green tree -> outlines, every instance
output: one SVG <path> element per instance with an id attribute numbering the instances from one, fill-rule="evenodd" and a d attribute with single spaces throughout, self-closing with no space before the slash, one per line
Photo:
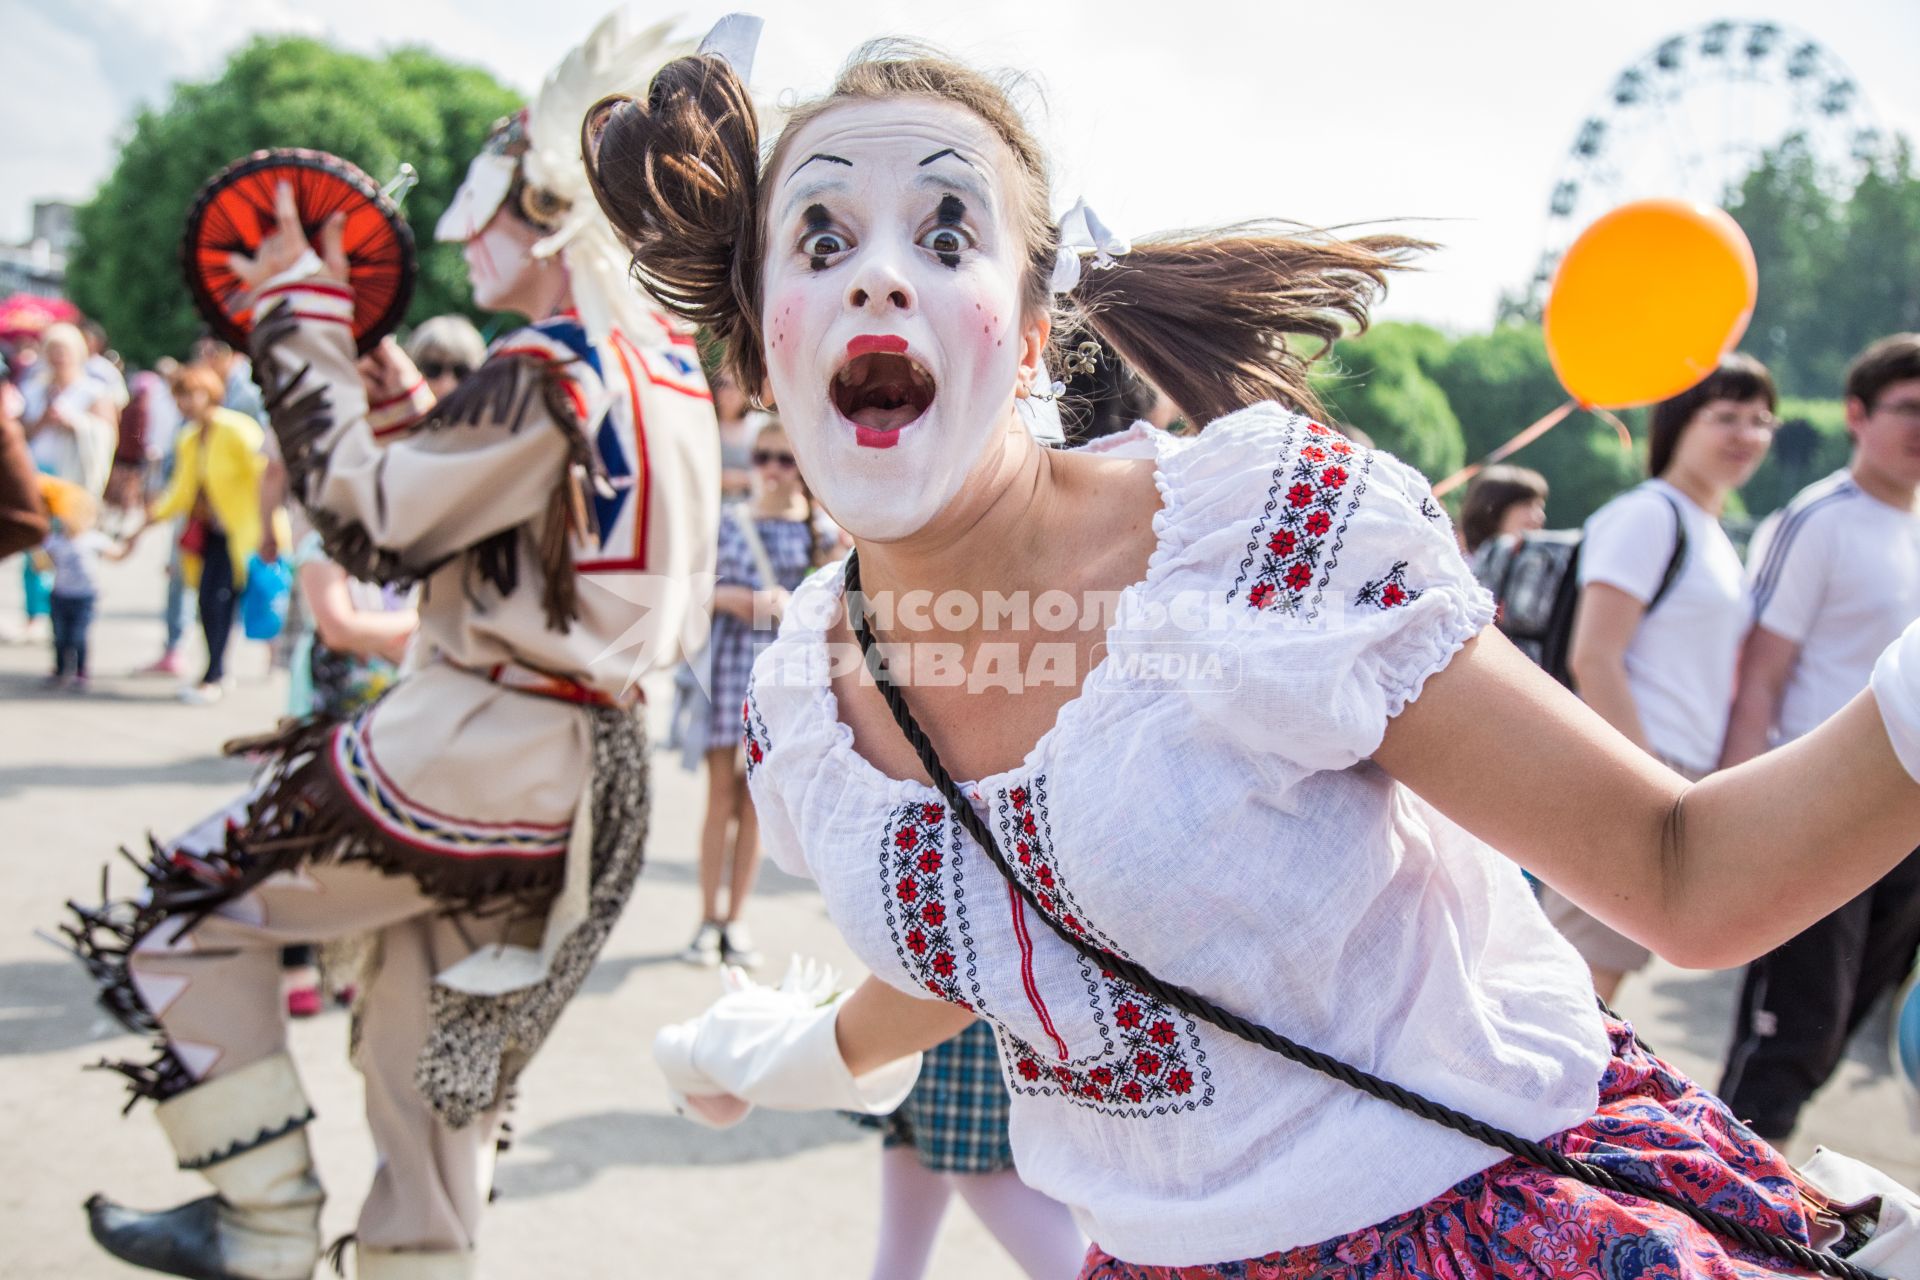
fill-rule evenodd
<path id="1" fill-rule="evenodd" d="M 518 107 L 518 97 L 483 70 L 455 65 L 421 49 L 403 49 L 378 60 L 348 53 L 309 38 L 259 38 L 235 54 L 216 80 L 177 86 L 164 108 L 140 111 L 112 173 L 79 215 L 68 280 L 72 300 L 107 328 L 117 348 L 132 362 L 145 365 L 163 354 L 182 354 L 201 326 L 182 281 L 177 254 L 187 212 L 198 187 L 228 163 L 262 147 L 298 146 L 333 152 L 383 181 L 405 161 L 419 169 L 422 181 L 406 201 L 422 267 L 408 319 L 472 308 L 458 247 L 433 244 L 430 233 L 494 121 Z"/>
<path id="2" fill-rule="evenodd" d="M 1742 347 L 1768 364 L 1784 394 L 1830 398 L 1841 388 L 1847 363 L 1868 343 L 1889 333 L 1920 329 L 1920 295 L 1913 283 L 1920 271 L 1920 178 L 1914 174 L 1911 146 L 1904 140 L 1873 163 L 1850 189 L 1837 189 L 1802 140 L 1795 138 L 1768 153 L 1732 194 L 1728 208 L 1753 244 L 1759 275 L 1759 297 Z"/>
<path id="3" fill-rule="evenodd" d="M 1510 322 L 1453 343 L 1431 367 L 1431 378 L 1442 388 L 1460 424 L 1470 461 L 1481 459 L 1568 398 L 1554 373 L 1538 326 Z M 1622 449 L 1613 428 L 1594 416 L 1577 412 L 1507 460 L 1540 471 L 1549 481 L 1548 520 L 1555 527 L 1577 526 L 1598 507 L 1637 480 L 1641 472 L 1638 458 Z"/>
<path id="4" fill-rule="evenodd" d="M 1314 387 L 1337 422 L 1362 429 L 1377 445 L 1423 472 L 1435 480 L 1463 465 L 1466 454 L 1461 428 L 1444 391 L 1428 375 L 1423 364 L 1445 350 L 1447 339 L 1437 331 L 1417 324 L 1381 323 L 1359 337 L 1340 341 L 1317 369 Z"/>

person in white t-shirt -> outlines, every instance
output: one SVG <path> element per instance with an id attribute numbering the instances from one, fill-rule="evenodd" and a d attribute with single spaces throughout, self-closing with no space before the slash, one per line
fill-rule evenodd
<path id="1" fill-rule="evenodd" d="M 1649 427 L 1649 480 L 1604 505 L 1585 525 L 1579 564 L 1580 602 L 1568 660 L 1580 696 L 1621 733 L 1689 778 L 1698 779 L 1716 767 L 1733 692 L 1738 651 L 1749 624 L 1747 593 L 1739 555 L 1718 522 L 1727 498 L 1750 478 L 1765 456 L 1775 428 L 1776 390 L 1767 369 L 1751 356 L 1733 354 L 1697 386 L 1654 407 Z M 1549 887 L 1540 896 L 1549 917 L 1588 962 L 1600 998 L 1611 1003 L 1624 976 L 1649 962 L 1649 950 L 1597 920 Z"/>
<path id="2" fill-rule="evenodd" d="M 1881 648 L 1920 615 L 1920 334 L 1901 334 L 1878 341 L 1858 357 L 1846 376 L 1846 415 L 1856 445 L 1850 467 L 1808 487 L 1759 529 L 1751 555 L 1754 625 L 1745 645 L 1722 764 L 1732 766 L 1809 733 L 1866 686 Z M 1851 1034 L 1880 995 L 1908 975 L 1920 944 L 1920 852 L 1916 852 L 1867 891 L 1748 967 L 1721 1094 L 1762 1136 L 1779 1141 L 1792 1131 L 1803 1106 L 1830 1076 Z"/>

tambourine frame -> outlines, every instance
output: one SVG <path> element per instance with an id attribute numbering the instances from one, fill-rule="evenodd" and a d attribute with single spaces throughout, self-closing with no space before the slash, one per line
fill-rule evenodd
<path id="1" fill-rule="evenodd" d="M 248 192 L 244 202 L 254 210 L 263 231 L 273 225 L 274 187 L 258 178 L 263 172 L 301 168 L 314 170 L 346 186 L 346 203 L 334 206 L 350 209 L 347 249 L 350 284 L 354 283 L 356 252 L 366 249 L 366 233 L 353 227 L 353 201 L 360 200 L 385 222 L 398 254 L 398 262 L 381 262 L 381 270 L 394 276 L 392 297 L 366 315 L 357 300 L 353 327 L 358 350 L 364 355 L 400 325 L 410 304 L 419 269 L 413 233 L 396 205 L 363 170 L 329 153 L 306 149 L 281 148 L 256 152 L 228 166 L 200 189 L 189 212 L 180 250 L 181 267 L 197 310 L 221 339 L 244 350 L 249 341 L 251 310 L 231 307 L 232 299 L 244 289 L 225 261 L 227 253 L 251 250 L 258 242 L 203 243 L 206 220 L 220 197 L 251 180 L 262 190 Z M 316 239 L 329 209 L 320 210 L 311 222 L 302 221 L 309 239 Z"/>

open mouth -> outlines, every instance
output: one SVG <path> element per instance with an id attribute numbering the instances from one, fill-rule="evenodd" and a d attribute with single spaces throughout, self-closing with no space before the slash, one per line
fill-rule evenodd
<path id="1" fill-rule="evenodd" d="M 891 434 L 921 418 L 936 397 L 933 375 L 905 354 L 870 350 L 855 356 L 836 373 L 831 384 L 831 397 L 838 411 L 849 421 L 868 432 Z"/>

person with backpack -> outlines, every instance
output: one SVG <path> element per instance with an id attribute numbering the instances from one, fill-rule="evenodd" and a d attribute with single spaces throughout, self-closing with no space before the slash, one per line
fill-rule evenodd
<path id="1" fill-rule="evenodd" d="M 1476 562 L 1484 547 L 1498 539 L 1517 539 L 1534 530 L 1545 528 L 1549 485 L 1541 473 L 1525 467 L 1499 464 L 1482 469 L 1468 484 L 1460 511 L 1459 532 L 1463 549 L 1470 562 Z"/>
<path id="2" fill-rule="evenodd" d="M 1751 477 L 1767 453 L 1776 423 L 1777 393 L 1767 368 L 1749 355 L 1734 353 L 1696 387 L 1653 407 L 1649 429 L 1648 480 L 1605 504 L 1585 524 L 1577 569 L 1579 593 L 1568 652 L 1574 691 L 1622 734 L 1692 780 L 1713 771 L 1719 760 L 1734 688 L 1738 654 L 1750 617 L 1742 560 L 1718 521 L 1729 497 Z M 1541 886 L 1542 908 L 1589 964 L 1599 996 L 1611 1003 L 1625 975 L 1646 965 L 1650 951 L 1602 923 L 1550 887 Z"/>
<path id="3" fill-rule="evenodd" d="M 1739 685 L 1722 754 L 1726 767 L 1789 748 L 1868 683 L 1875 645 L 1920 618 L 1920 332 L 1882 338 L 1859 355 L 1845 376 L 1845 412 L 1854 447 L 1849 467 L 1805 488 L 1757 532 L 1752 549 L 1753 626 L 1742 651 Z M 1736 1008 L 1734 1036 L 1720 1089 L 1731 1107 L 1765 1138 L 1782 1141 L 1793 1131 L 1802 1109 L 1836 1069 L 1849 1039 L 1883 994 L 1905 980 L 1920 949 L 1920 850 L 1820 920 L 1748 966 Z"/>

